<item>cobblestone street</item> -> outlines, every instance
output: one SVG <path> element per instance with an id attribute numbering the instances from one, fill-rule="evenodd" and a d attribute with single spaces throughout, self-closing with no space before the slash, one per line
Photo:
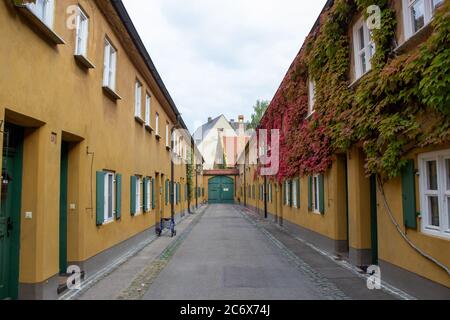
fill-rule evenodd
<path id="1" fill-rule="evenodd" d="M 212 299 L 262 300 L 281 299 L 293 300 L 312 299 L 326 300 L 359 299 L 388 299 L 411 298 L 399 291 L 391 290 L 368 290 L 365 278 L 317 251 L 274 224 L 260 219 L 250 211 L 237 205 L 210 205 L 198 213 L 185 219 L 178 225 L 179 235 L 173 239 L 166 236 L 151 243 L 136 256 L 131 258 L 97 283 L 72 298 L 77 299 L 117 299 L 172 300 L 191 299 L 195 300 Z"/>

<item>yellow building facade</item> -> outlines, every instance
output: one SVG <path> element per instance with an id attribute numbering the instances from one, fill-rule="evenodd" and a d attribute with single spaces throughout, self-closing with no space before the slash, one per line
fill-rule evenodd
<path id="1" fill-rule="evenodd" d="M 450 211 L 450 145 L 446 144 L 433 146 L 426 149 L 416 148 L 404 156 L 407 164 L 400 177 L 381 181 L 375 176 L 367 176 L 366 157 L 361 145 L 356 144 L 334 156 L 332 164 L 325 172 L 312 176 L 290 178 L 280 183 L 273 178 L 259 176 L 257 160 L 250 160 L 257 150 L 252 151 L 250 142 L 239 162 L 239 202 L 255 210 L 262 218 L 266 215 L 275 222 L 281 224 L 301 238 L 360 267 L 375 265 L 380 266 L 382 281 L 392 284 L 416 297 L 425 299 L 450 297 L 450 232 L 450 217 L 446 217 Z M 408 19 L 409 5 L 406 1 L 391 1 L 390 6 L 395 12 L 397 23 L 396 40 L 398 52 L 407 52 L 414 49 L 429 37 L 432 31 L 431 23 L 433 14 L 445 1 L 422 1 L 425 7 L 424 26 L 418 31 L 414 30 Z M 348 80 L 352 87 L 357 86 L 364 74 L 356 62 L 358 58 L 356 50 L 358 41 L 354 32 L 363 20 L 361 12 L 352 19 L 348 33 L 351 51 Z M 329 0 L 324 10 L 331 8 L 334 2 Z"/>
<path id="2" fill-rule="evenodd" d="M 183 214 L 193 208 L 194 200 L 188 196 L 187 159 L 192 150 L 190 134 L 180 134 L 177 140 L 172 140 L 172 130 L 186 128 L 182 119 L 140 39 L 121 1 L 60 0 L 17 6 L 11 1 L 1 1 L 0 6 L 0 35 L 9 45 L 0 47 L 2 70 L 0 74 L 0 117 L 2 124 L 3 163 L 2 210 L 0 217 L 0 239 L 0 258 L 9 267 L 0 271 L 0 298 L 53 299 L 57 296 L 60 275 L 71 265 L 78 265 L 87 277 L 132 245 L 152 234 L 160 219 Z M 171 166 L 172 154 L 182 162 Z"/>

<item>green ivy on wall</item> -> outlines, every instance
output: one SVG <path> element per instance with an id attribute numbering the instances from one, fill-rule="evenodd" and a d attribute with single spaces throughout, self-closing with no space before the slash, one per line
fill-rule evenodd
<path id="1" fill-rule="evenodd" d="M 446 0 L 442 7 L 437 11 L 432 23 L 432 35 L 422 45 L 407 53 L 399 54 L 395 52 L 396 15 L 388 0 L 336 0 L 331 8 L 321 15 L 319 28 L 309 36 L 278 91 L 261 123 L 260 127 L 268 129 L 281 129 L 280 152 L 280 171 L 277 178 L 281 182 L 284 178 L 323 172 L 329 168 L 336 153 L 347 150 L 352 144 L 359 143 L 365 151 L 367 173 L 379 173 L 390 178 L 398 176 L 405 163 L 404 155 L 413 148 L 450 142 L 450 18 L 450 1 Z M 355 85 L 351 87 L 348 79 L 351 54 L 349 32 L 353 19 L 358 12 L 364 12 L 367 19 L 367 6 L 376 4 L 381 8 L 381 29 L 373 29 L 373 39 L 377 49 L 372 60 L 372 70 Z M 315 114 L 308 118 L 308 84 L 310 78 L 315 81 Z"/>

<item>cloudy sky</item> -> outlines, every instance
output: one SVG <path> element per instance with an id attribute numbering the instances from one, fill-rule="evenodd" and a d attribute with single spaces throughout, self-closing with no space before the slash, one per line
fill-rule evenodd
<path id="1" fill-rule="evenodd" d="M 243 114 L 248 120 L 252 112 L 252 107 L 258 99 L 271 100 L 296 54 L 327 0 L 183 0 L 124 0 L 125 5 L 172 97 L 181 113 L 191 132 L 207 120 L 209 116 L 213 117 L 223 114 L 229 119 L 237 119 L 238 114 Z"/>

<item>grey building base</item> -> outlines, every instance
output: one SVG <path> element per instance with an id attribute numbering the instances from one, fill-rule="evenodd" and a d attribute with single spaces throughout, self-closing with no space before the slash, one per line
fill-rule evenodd
<path id="1" fill-rule="evenodd" d="M 272 213 L 268 212 L 268 218 L 269 220 L 282 226 L 292 234 L 297 237 L 302 239 L 310 243 L 312 243 L 319 248 L 328 252 L 332 252 L 338 254 L 344 253 L 348 252 L 348 245 L 347 241 L 343 240 L 334 240 L 316 232 L 295 224 L 284 219 L 278 218 Z M 254 211 L 263 218 L 264 214 L 264 209 L 258 209 L 252 206 L 247 207 Z"/>
<path id="2" fill-rule="evenodd" d="M 373 264 L 372 261 L 372 253 L 371 249 L 355 249 L 350 247 L 349 252 L 349 262 L 353 264 L 354 265 L 361 267 L 362 266 L 369 266 Z"/>
<path id="3" fill-rule="evenodd" d="M 59 275 L 56 275 L 43 282 L 34 284 L 29 284 L 19 283 L 19 300 L 56 300 L 58 295 L 57 294 L 57 290 L 59 282 Z"/>
<path id="4" fill-rule="evenodd" d="M 380 259 L 379 264 L 381 271 L 381 276 L 382 280 L 404 291 L 421 300 L 450 300 L 450 288 L 447 287 L 420 276 L 414 273 L 394 265 Z"/>
<path id="5" fill-rule="evenodd" d="M 144 231 L 114 246 L 108 249 L 103 251 L 95 256 L 88 259 L 82 262 L 69 262 L 69 265 L 78 265 L 87 278 L 114 262 L 118 257 L 123 255 L 131 248 L 146 240 L 146 239 L 155 235 L 155 227 L 157 226 L 152 226 Z M 175 214 L 175 221 L 179 221 L 183 216 L 187 215 L 187 210 L 186 212 Z"/>

